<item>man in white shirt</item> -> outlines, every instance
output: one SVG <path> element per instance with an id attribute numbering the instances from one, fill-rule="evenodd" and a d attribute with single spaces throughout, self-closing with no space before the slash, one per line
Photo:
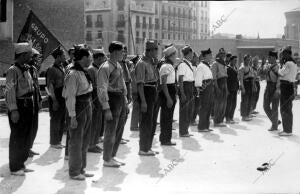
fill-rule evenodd
<path id="1" fill-rule="evenodd" d="M 195 86 L 197 89 L 199 96 L 200 100 L 199 116 L 198 131 L 201 132 L 208 132 L 212 131 L 209 127 L 210 123 L 209 119 L 211 114 L 213 101 L 212 89 L 213 85 L 213 77 L 212 72 L 210 68 L 210 63 L 212 59 L 212 54 L 210 49 L 206 50 L 201 51 L 202 55 L 204 59 L 197 67 L 195 71 Z"/>
<path id="2" fill-rule="evenodd" d="M 280 101 L 280 110 L 282 118 L 283 131 L 278 134 L 281 136 L 291 136 L 292 134 L 293 120 L 293 114 L 292 109 L 294 97 L 294 83 L 296 80 L 297 70 L 297 66 L 294 60 L 291 56 L 292 56 L 292 52 L 290 47 L 286 47 L 282 52 L 282 56 L 283 66 L 279 69 L 278 73 L 280 77 L 280 88 L 281 92 Z"/>
<path id="3" fill-rule="evenodd" d="M 192 136 L 189 132 L 188 130 L 192 116 L 193 110 L 192 105 L 193 107 L 194 79 L 194 70 L 191 61 L 193 58 L 193 51 L 191 47 L 187 45 L 181 51 L 184 57 L 183 62 L 178 65 L 177 72 L 179 87 L 180 106 L 179 111 L 179 133 L 180 137 L 188 137 Z"/>

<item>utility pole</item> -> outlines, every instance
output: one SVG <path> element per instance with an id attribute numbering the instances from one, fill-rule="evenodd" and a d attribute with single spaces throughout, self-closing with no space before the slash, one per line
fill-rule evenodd
<path id="1" fill-rule="evenodd" d="M 134 52 L 135 55 L 137 53 L 136 50 L 133 34 L 132 26 L 131 17 L 131 0 L 129 0 L 128 13 L 128 32 L 129 30 L 128 39 L 128 48 L 129 46 L 128 50 L 130 51 L 131 50 L 130 47 L 131 49 L 130 37 L 131 35 L 133 49 L 132 49 Z"/>

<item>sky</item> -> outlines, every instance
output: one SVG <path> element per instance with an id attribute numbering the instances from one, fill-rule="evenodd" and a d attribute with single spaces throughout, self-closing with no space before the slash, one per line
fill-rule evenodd
<path id="1" fill-rule="evenodd" d="M 260 38 L 274 38 L 280 35 L 284 34 L 285 19 L 284 12 L 291 10 L 295 8 L 300 7 L 300 0 L 280 0 L 267 1 L 258 0 L 254 1 L 210 1 L 210 30 L 212 31 L 212 26 L 215 25 L 216 27 L 216 22 L 222 18 L 223 14 L 223 18 L 228 16 L 227 20 L 222 24 L 219 28 L 215 29 L 214 33 L 220 33 L 241 34 L 249 36 L 257 37 L 258 33 L 259 33 Z"/>

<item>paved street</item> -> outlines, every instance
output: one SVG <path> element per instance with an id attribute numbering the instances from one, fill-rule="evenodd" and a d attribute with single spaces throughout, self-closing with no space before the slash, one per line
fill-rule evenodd
<path id="1" fill-rule="evenodd" d="M 88 154 L 88 163 L 87 170 L 96 176 L 81 182 L 70 180 L 68 176 L 67 163 L 64 159 L 64 150 L 59 151 L 49 148 L 49 112 L 41 112 L 38 135 L 34 145 L 34 150 L 42 154 L 28 161 L 28 167 L 36 171 L 23 177 L 10 176 L 8 165 L 8 153 L 9 129 L 7 116 L 0 115 L 0 194 L 12 193 L 25 194 L 63 194 L 100 193 L 104 192 L 109 193 L 117 192 L 122 193 L 157 193 L 161 194 L 172 193 L 292 193 L 300 192 L 300 110 L 300 100 L 294 101 L 294 137 L 278 137 L 275 132 L 268 132 L 267 130 L 270 124 L 262 109 L 263 86 L 261 92 L 259 104 L 259 115 L 250 123 L 241 122 L 236 125 L 229 125 L 225 128 L 215 128 L 212 134 L 199 134 L 196 127 L 190 128 L 194 137 L 186 139 L 178 137 L 178 131 L 173 131 L 173 136 L 178 145 L 174 147 L 161 147 L 158 138 L 159 130 L 157 131 L 154 142 L 154 149 L 161 153 L 156 157 L 138 157 L 138 132 L 129 132 L 129 122 L 127 122 L 124 137 L 130 139 L 129 144 L 120 146 L 118 158 L 126 162 L 126 166 L 116 169 L 103 168 L 102 154 Z M 259 166 L 271 160 L 272 164 L 269 171 L 263 174 L 255 169 Z M 178 106 L 175 117 L 177 121 L 173 127 L 178 128 Z M 236 120 L 240 120 L 239 111 L 235 114 Z"/>

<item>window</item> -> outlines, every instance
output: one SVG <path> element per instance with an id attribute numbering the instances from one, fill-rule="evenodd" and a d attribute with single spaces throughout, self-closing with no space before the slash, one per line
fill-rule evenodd
<path id="1" fill-rule="evenodd" d="M 181 9 L 179 8 L 178 8 L 178 15 L 179 17 L 181 13 Z"/>
<path id="2" fill-rule="evenodd" d="M 92 27 L 92 15 L 87 15 L 86 18 L 86 27 Z"/>
<path id="3" fill-rule="evenodd" d="M 143 17 L 143 24 L 146 24 L 146 17 Z"/>
<path id="4" fill-rule="evenodd" d="M 147 39 L 146 38 L 146 32 L 143 32 L 143 40 Z"/>
<path id="5" fill-rule="evenodd" d="M 98 39 L 102 39 L 103 38 L 102 31 L 98 31 L 97 36 Z"/>
<path id="6" fill-rule="evenodd" d="M 207 33 L 207 25 L 205 25 L 205 33 Z"/>
<path id="7" fill-rule="evenodd" d="M 139 36 L 139 31 L 136 31 L 136 38 L 140 37 Z"/>
<path id="8" fill-rule="evenodd" d="M 98 22 L 102 22 L 102 15 L 97 15 L 97 20 L 96 21 Z"/>
<path id="9" fill-rule="evenodd" d="M 117 0 L 117 6 L 119 11 L 123 11 L 124 9 L 125 4 L 125 0 Z"/>
<path id="10" fill-rule="evenodd" d="M 124 31 L 118 31 L 118 35 L 117 40 L 124 43 L 125 41 L 124 35 Z"/>
<path id="11" fill-rule="evenodd" d="M 125 18 L 124 14 L 118 14 L 118 21 L 124 21 L 125 19 Z"/>
<path id="12" fill-rule="evenodd" d="M 173 11 L 174 16 L 176 16 L 176 8 L 174 6 Z"/>
<path id="13" fill-rule="evenodd" d="M 201 32 L 203 32 L 203 24 L 201 24 Z"/>
<path id="14" fill-rule="evenodd" d="M 205 1 L 205 7 L 207 7 L 207 1 Z"/>
<path id="15" fill-rule="evenodd" d="M 171 7 L 168 7 L 168 13 L 171 14 Z"/>
<path id="16" fill-rule="evenodd" d="M 149 25 L 152 25 L 152 19 L 153 18 L 149 17 Z"/>
<path id="17" fill-rule="evenodd" d="M 158 14 L 158 5 L 159 4 L 155 3 L 155 14 Z"/>
<path id="18" fill-rule="evenodd" d="M 201 1 L 201 7 L 203 7 L 203 1 Z"/>
<path id="19" fill-rule="evenodd" d="M 152 32 L 149 32 L 149 39 L 152 39 Z"/>
<path id="20" fill-rule="evenodd" d="M 99 28 L 99 27 L 103 27 L 103 24 L 102 15 L 97 15 L 97 20 L 96 18 L 95 26 Z"/>
<path id="21" fill-rule="evenodd" d="M 201 20 L 203 20 L 204 14 L 203 15 L 203 10 L 201 10 Z"/>
<path id="22" fill-rule="evenodd" d="M 136 16 L 136 23 L 140 23 L 140 19 L 139 16 Z"/>
<path id="23" fill-rule="evenodd" d="M 206 10 L 205 12 L 205 20 L 207 20 L 208 19 Z"/>
<path id="24" fill-rule="evenodd" d="M 170 30 L 171 25 L 169 24 L 171 24 L 169 19 L 168 21 L 168 30 Z"/>
<path id="25" fill-rule="evenodd" d="M 87 31 L 86 34 L 86 41 L 92 41 L 92 32 L 91 31 Z"/>
<path id="26" fill-rule="evenodd" d="M 162 33 L 162 39 L 165 39 L 164 33 Z"/>
<path id="27" fill-rule="evenodd" d="M 173 33 L 173 40 L 176 40 L 176 35 L 177 34 Z"/>
<path id="28" fill-rule="evenodd" d="M 155 38 L 157 41 L 158 37 L 158 33 L 155 33 Z"/>
<path id="29" fill-rule="evenodd" d="M 171 38 L 170 32 L 168 35 L 168 40 L 172 39 Z"/>

